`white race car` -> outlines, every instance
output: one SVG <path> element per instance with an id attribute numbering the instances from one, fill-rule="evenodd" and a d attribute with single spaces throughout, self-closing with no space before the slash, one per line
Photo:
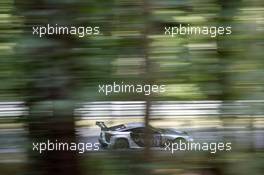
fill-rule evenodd
<path id="1" fill-rule="evenodd" d="M 104 122 L 96 122 L 96 125 L 100 127 L 101 128 L 101 132 L 99 138 L 99 144 L 100 142 L 102 148 L 112 148 L 116 149 L 135 148 L 141 148 L 145 146 L 144 142 L 145 132 L 145 124 L 143 123 L 131 123 L 118 125 L 110 127 L 107 127 Z M 186 132 L 180 131 L 173 129 L 167 129 L 155 128 L 150 126 L 149 129 L 150 133 L 151 143 L 150 141 L 152 147 L 162 147 L 164 146 L 166 142 L 180 142 L 193 141 L 193 140 Z"/>

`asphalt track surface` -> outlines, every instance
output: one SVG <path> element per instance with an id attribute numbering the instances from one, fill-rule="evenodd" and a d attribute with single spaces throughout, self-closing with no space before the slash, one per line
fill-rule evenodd
<path id="1" fill-rule="evenodd" d="M 187 131 L 193 138 L 195 142 L 217 142 L 222 141 L 224 137 L 229 138 L 234 142 L 241 145 L 246 145 L 253 142 L 254 147 L 258 149 L 264 149 L 264 129 L 252 130 L 254 131 L 246 130 L 224 130 L 220 131 L 210 130 L 203 130 L 191 130 Z M 23 150 L 23 146 L 27 141 L 27 132 L 22 129 L 0 129 L 0 153 L 14 152 L 18 152 Z M 77 134 L 80 142 L 87 143 L 98 143 L 98 137 L 100 133 L 100 128 L 96 127 L 89 128 L 87 127 L 77 128 Z"/>

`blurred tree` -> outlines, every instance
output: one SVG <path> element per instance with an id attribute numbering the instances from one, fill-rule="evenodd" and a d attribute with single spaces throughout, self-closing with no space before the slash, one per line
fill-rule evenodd
<path id="1" fill-rule="evenodd" d="M 48 139 L 52 142 L 60 142 L 67 143 L 76 142 L 75 125 L 73 115 L 75 98 L 74 100 L 72 93 L 78 85 L 76 74 L 78 70 L 78 63 L 74 58 L 74 54 L 73 50 L 76 44 L 76 39 L 70 36 L 58 36 L 52 35 L 41 38 L 32 35 L 32 27 L 50 24 L 54 25 L 56 24 L 66 26 L 74 25 L 74 21 L 76 12 L 76 4 L 72 1 L 56 1 L 58 2 L 40 0 L 36 1 L 16 1 L 16 6 L 19 13 L 22 17 L 23 23 L 23 34 L 19 43 L 18 53 L 20 60 L 23 64 L 24 72 L 26 76 L 26 85 L 24 89 L 24 93 L 27 107 L 29 108 L 28 125 L 29 134 L 32 142 L 47 142 Z M 80 174 L 80 170 L 78 166 L 78 158 L 77 153 L 70 151 L 45 151 L 42 155 L 37 152 L 33 152 L 31 147 L 29 155 L 29 161 L 31 164 L 30 174 L 45 174 L 49 175 L 56 174 Z"/>
<path id="2" fill-rule="evenodd" d="M 151 72 L 152 68 L 149 56 L 150 41 L 148 36 L 150 32 L 151 26 L 150 24 L 151 20 L 150 21 L 151 15 L 151 10 L 150 12 L 151 7 L 151 3 L 147 0 L 143 0 L 143 6 L 142 4 L 144 19 L 145 19 L 143 24 L 144 24 L 142 35 L 144 44 L 143 45 L 143 55 L 145 62 L 144 61 L 145 67 L 145 74 L 143 75 L 145 78 L 145 79 L 144 83 L 152 85 L 153 83 L 153 77 L 151 77 Z M 151 100 L 149 96 L 145 96 L 145 116 L 144 120 L 146 128 L 145 131 L 145 136 L 144 140 L 145 144 L 145 160 L 150 160 L 150 155 L 151 157 L 150 151 L 151 143 L 150 124 L 150 116 Z"/>

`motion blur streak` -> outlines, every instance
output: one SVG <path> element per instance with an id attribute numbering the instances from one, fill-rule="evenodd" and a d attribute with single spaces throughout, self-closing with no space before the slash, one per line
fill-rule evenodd
<path id="1" fill-rule="evenodd" d="M 264 56 L 263 52 L 264 36 L 264 7 L 263 0 L 150 0 L 64 0 L 0 0 L 0 174 L 28 174 L 33 175 L 84 174 L 123 175 L 170 174 L 185 175 L 189 174 L 228 175 L 263 175 L 264 88 Z M 232 151 L 217 153 L 213 156 L 205 152 L 199 153 L 187 152 L 171 155 L 161 150 L 150 150 L 150 156 L 146 158 L 141 150 L 102 150 L 95 152 L 89 152 L 79 155 L 74 152 L 60 151 L 46 152 L 41 155 L 34 153 L 30 147 L 33 142 L 53 141 L 57 139 L 66 143 L 75 142 L 96 143 L 100 132 L 95 125 L 96 120 L 105 121 L 109 126 L 122 123 L 144 121 L 154 126 L 175 128 L 188 132 L 197 142 L 232 142 Z M 113 84 L 113 82 L 124 82 L 124 84 L 157 84 L 166 86 L 166 92 L 148 95 L 126 93 L 106 95 L 98 93 L 98 84 Z M 46 35 L 40 38 L 32 35 L 32 26 L 45 26 L 48 24 L 62 26 L 100 26 L 100 35 L 83 37 L 72 35 Z M 232 27 L 232 34 L 213 37 L 209 35 L 179 35 L 172 37 L 164 34 L 164 27 L 189 26 L 200 27 L 205 26 Z"/>

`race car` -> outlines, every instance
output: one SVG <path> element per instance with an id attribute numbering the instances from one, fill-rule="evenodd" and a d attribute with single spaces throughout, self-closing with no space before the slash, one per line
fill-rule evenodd
<path id="1" fill-rule="evenodd" d="M 101 129 L 100 135 L 98 140 L 102 148 L 124 149 L 131 148 L 143 148 L 145 145 L 144 140 L 145 142 L 145 133 L 146 129 L 144 123 L 131 123 L 118 125 L 110 127 L 107 127 L 104 122 L 100 122 L 98 121 L 97 120 L 96 125 L 100 127 Z M 181 141 L 182 142 L 193 141 L 192 137 L 187 134 L 186 132 L 180 131 L 173 129 L 167 129 L 155 128 L 151 126 L 149 126 L 149 134 L 151 141 L 150 140 L 151 147 L 162 147 L 164 146 L 166 142 L 177 142 Z"/>

